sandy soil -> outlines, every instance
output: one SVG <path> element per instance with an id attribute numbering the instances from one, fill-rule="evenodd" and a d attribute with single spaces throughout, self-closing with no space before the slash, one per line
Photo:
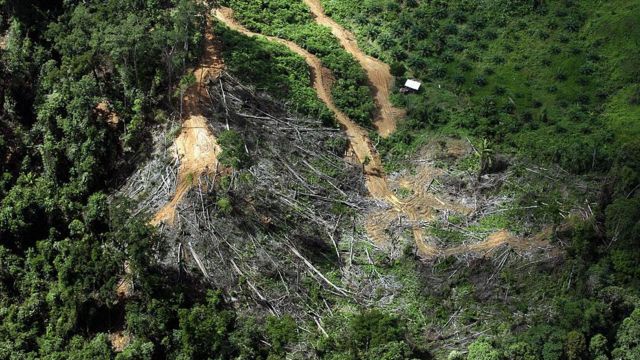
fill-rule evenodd
<path id="1" fill-rule="evenodd" d="M 319 0 L 303 0 L 307 5 L 315 16 L 318 23 L 330 28 L 334 36 L 338 38 L 344 49 L 353 55 L 367 73 L 376 101 L 379 110 L 374 123 L 380 135 L 386 137 L 395 131 L 397 121 L 405 115 L 404 110 L 393 107 L 389 97 L 393 85 L 394 79 L 390 72 L 390 67 L 379 60 L 365 54 L 359 47 L 354 35 L 325 14 L 322 6 Z"/>
<path id="2" fill-rule="evenodd" d="M 183 97 L 183 112 L 186 119 L 183 123 L 181 132 L 172 147 L 172 151 L 180 161 L 176 191 L 172 200 L 157 212 L 151 222 L 154 226 L 161 223 L 174 224 L 177 206 L 202 175 L 216 171 L 218 165 L 217 158 L 221 150 L 203 114 L 204 102 L 208 97 L 206 90 L 206 85 L 209 80 L 218 76 L 224 67 L 224 63 L 220 57 L 221 53 L 218 49 L 218 45 L 211 30 L 209 23 L 205 35 L 204 51 L 201 62 L 193 71 L 197 82 L 187 90 Z"/>
<path id="3" fill-rule="evenodd" d="M 125 260 L 124 265 L 124 273 L 115 289 L 119 301 L 124 301 L 130 298 L 133 294 L 134 286 L 133 288 L 132 269 L 129 262 Z M 122 352 L 131 342 L 131 338 L 126 330 L 118 330 L 118 331 L 109 334 L 109 338 L 112 348 L 115 352 Z M 124 325 L 119 328 L 124 329 Z"/>
<path id="4" fill-rule="evenodd" d="M 115 128 L 119 125 L 120 119 L 116 113 L 111 110 L 109 103 L 105 101 L 100 101 L 102 102 L 98 103 L 94 109 L 95 113 L 107 123 L 111 128 Z"/>
<path id="5" fill-rule="evenodd" d="M 175 220 L 177 206 L 188 192 L 197 182 L 199 177 L 205 174 L 215 172 L 217 165 L 217 158 L 221 151 L 221 149 L 212 133 L 209 129 L 206 118 L 202 116 L 191 116 L 183 123 L 182 130 L 172 147 L 180 161 L 176 191 L 172 200 L 157 212 L 152 221 L 152 224 L 157 225 L 162 222 L 173 224 Z"/>
<path id="6" fill-rule="evenodd" d="M 131 342 L 131 337 L 127 332 L 123 331 L 117 331 L 109 334 L 109 338 L 112 348 L 114 352 L 122 352 Z"/>
<path id="7" fill-rule="evenodd" d="M 124 270 L 124 273 L 116 287 L 116 293 L 119 299 L 122 300 L 129 298 L 133 295 L 134 286 L 132 276 L 133 278 L 132 270 L 129 261 L 125 261 L 123 266 Z"/>
<path id="8" fill-rule="evenodd" d="M 508 245 L 515 250 L 519 250 L 526 251 L 536 247 L 543 249 L 554 256 L 560 256 L 559 250 L 551 245 L 547 239 L 551 235 L 549 231 L 544 231 L 539 234 L 529 238 L 524 238 L 516 236 L 505 230 L 500 230 L 488 236 L 484 241 L 471 244 L 467 244 L 444 249 L 437 255 L 444 256 L 457 255 L 472 252 L 486 254 L 499 248 L 504 245 Z"/>

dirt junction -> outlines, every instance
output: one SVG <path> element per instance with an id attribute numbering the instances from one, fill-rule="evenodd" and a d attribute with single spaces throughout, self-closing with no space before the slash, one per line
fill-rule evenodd
<path id="1" fill-rule="evenodd" d="M 387 137 L 395 131 L 397 125 L 397 121 L 404 117 L 405 110 L 393 106 L 390 99 L 390 95 L 394 82 L 394 78 L 390 71 L 390 66 L 379 60 L 364 53 L 358 45 L 354 35 L 325 14 L 324 10 L 319 0 L 304 0 L 305 4 L 308 6 L 315 17 L 317 23 L 329 27 L 332 33 L 340 42 L 343 48 L 353 56 L 360 64 L 367 74 L 378 109 L 374 123 L 379 134 L 383 137 Z"/>

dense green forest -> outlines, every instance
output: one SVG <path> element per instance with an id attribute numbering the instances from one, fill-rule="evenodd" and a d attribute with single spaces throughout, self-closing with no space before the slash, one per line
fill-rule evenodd
<path id="1" fill-rule="evenodd" d="M 566 253 L 560 260 L 526 267 L 515 260 L 494 273 L 495 262 L 485 259 L 468 262 L 451 257 L 427 264 L 408 253 L 402 259 L 390 259 L 369 247 L 365 267 L 375 278 L 399 278 L 397 291 L 383 307 L 337 297 L 321 304 L 328 308 L 323 324 L 299 324 L 289 315 L 273 316 L 229 305 L 225 300 L 231 297 L 190 272 L 185 273 L 161 261 L 168 251 L 162 234 L 148 224 L 150 214 L 135 212 L 130 200 L 112 194 L 148 154 L 153 130 L 179 118 L 179 86 L 200 55 L 208 8 L 192 0 L 59 0 L 0 0 L 0 293 L 0 359 L 440 359 L 640 359 L 640 29 L 640 1 L 512 1 L 322 0 L 327 13 L 355 33 L 362 49 L 390 64 L 399 86 L 407 77 L 424 81 L 422 91 L 406 95 L 394 93 L 395 102 L 409 112 L 392 137 L 374 139 L 390 171 L 404 169 L 432 138 L 464 138 L 489 152 L 509 159 L 516 185 L 490 190 L 513 199 L 521 210 L 504 211 L 487 221 L 506 223 L 527 234 L 551 224 L 553 242 Z M 338 106 L 361 125 L 370 127 L 375 108 L 365 73 L 324 26 L 317 25 L 306 6 L 299 0 L 229 0 L 220 2 L 235 9 L 238 20 L 251 30 L 292 40 L 318 56 L 335 76 L 332 92 Z M 214 30 L 220 41 L 228 72 L 281 102 L 290 110 L 335 128 L 332 115 L 314 93 L 304 59 L 263 39 L 244 37 L 216 23 Z M 221 133 L 222 163 L 235 168 L 250 167 L 240 135 L 232 130 Z M 446 327 L 453 321 L 475 330 L 466 342 L 453 343 L 433 330 Z M 458 171 L 493 172 L 471 156 L 440 166 Z M 115 290 L 124 278 L 132 282 L 136 294 L 125 299 Z M 112 335 L 125 331 L 132 342 L 116 352 Z M 107 121 L 97 104 L 103 104 L 120 119 L 115 124 Z M 576 203 L 590 210 L 588 216 L 569 216 Z M 546 167 L 548 172 L 536 176 L 526 169 L 531 163 Z M 327 271 L 333 264 L 326 262 L 317 266 Z"/>

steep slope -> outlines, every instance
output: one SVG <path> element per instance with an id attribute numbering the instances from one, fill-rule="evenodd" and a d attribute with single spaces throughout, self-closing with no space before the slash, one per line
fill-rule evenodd
<path id="1" fill-rule="evenodd" d="M 204 51 L 199 64 L 192 72 L 196 82 L 185 91 L 182 101 L 182 109 L 185 120 L 182 126 L 182 130 L 175 142 L 173 149 L 176 158 L 180 163 L 175 194 L 170 202 L 157 212 L 152 220 L 152 224 L 157 225 L 163 222 L 174 224 L 177 206 L 201 175 L 213 172 L 218 170 L 217 158 L 221 150 L 203 114 L 203 104 L 208 98 L 206 85 L 210 79 L 215 79 L 223 69 L 224 65 L 209 23 L 206 28 L 204 43 Z"/>
<path id="2" fill-rule="evenodd" d="M 388 246 L 392 240 L 385 231 L 385 226 L 399 215 L 404 215 L 411 221 L 413 230 L 414 239 L 420 255 L 426 258 L 490 250 L 506 244 L 513 244 L 519 247 L 527 247 L 528 240 L 508 235 L 503 230 L 490 236 L 483 242 L 477 244 L 460 246 L 448 249 L 441 249 L 434 245 L 426 242 L 420 222 L 433 220 L 436 210 L 448 210 L 464 214 L 468 214 L 471 210 L 464 206 L 444 201 L 432 194 L 421 190 L 430 179 L 425 179 L 417 184 L 415 195 L 406 201 L 401 201 L 390 189 L 381 159 L 371 142 L 366 131 L 352 121 L 334 105 L 329 85 L 331 73 L 325 68 L 317 57 L 293 42 L 275 37 L 258 34 L 247 29 L 236 21 L 233 17 L 233 10 L 228 8 L 218 8 L 215 13 L 216 18 L 231 28 L 250 37 L 257 36 L 263 36 L 268 39 L 286 46 L 295 53 L 303 57 L 310 67 L 313 81 L 313 85 L 319 97 L 335 115 L 337 120 L 341 124 L 347 135 L 352 149 L 358 161 L 362 164 L 368 190 L 371 197 L 382 201 L 388 205 L 391 209 L 376 212 L 365 221 L 367 231 L 374 241 L 383 246 Z"/>

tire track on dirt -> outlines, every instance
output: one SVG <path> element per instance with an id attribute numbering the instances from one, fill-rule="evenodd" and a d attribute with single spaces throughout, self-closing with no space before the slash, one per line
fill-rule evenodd
<path id="1" fill-rule="evenodd" d="M 378 107 L 378 111 L 374 124 L 377 129 L 379 134 L 383 137 L 387 137 L 395 131 L 397 125 L 397 121 L 405 115 L 405 111 L 393 106 L 390 100 L 390 95 L 394 81 L 394 76 L 391 75 L 390 66 L 383 62 L 364 53 L 359 47 L 354 35 L 325 14 L 324 10 L 319 0 L 303 0 L 314 15 L 317 23 L 321 25 L 329 27 L 332 33 L 340 42 L 343 48 L 352 55 L 360 64 L 367 74 Z"/>

